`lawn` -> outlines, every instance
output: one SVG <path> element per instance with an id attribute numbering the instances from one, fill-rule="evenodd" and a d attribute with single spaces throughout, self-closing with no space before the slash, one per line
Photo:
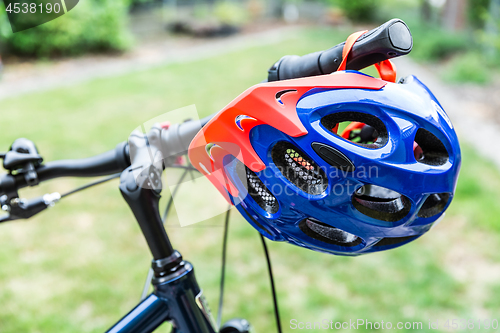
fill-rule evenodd
<path id="1" fill-rule="evenodd" d="M 275 272 L 284 332 L 291 332 L 289 321 L 320 321 L 324 319 L 339 321 L 362 319 L 374 322 L 422 322 L 426 328 L 429 320 L 439 320 L 441 330 L 446 319 L 500 319 L 500 255 L 497 249 L 500 241 L 499 200 L 500 173 L 491 165 L 474 154 L 474 150 L 464 147 L 463 162 L 456 198 L 443 221 L 431 232 L 417 241 L 396 250 L 353 258 L 338 257 L 322 254 L 281 243 L 269 243 Z M 0 230 L 0 305 L 0 332 L 103 332 L 137 303 L 150 261 L 150 255 L 138 227 L 120 195 L 116 180 L 63 200 L 53 208 L 28 221 L 5 223 Z M 45 160 L 86 157 L 111 149 L 126 138 L 132 130 L 152 118 L 187 105 L 195 104 L 202 117 L 217 111 L 248 87 L 266 77 L 267 67 L 284 54 L 302 54 L 326 48 L 344 39 L 348 33 L 324 29 L 300 31 L 286 40 L 271 46 L 255 47 L 204 60 L 162 67 L 112 78 L 100 79 L 75 86 L 2 100 L 1 150 L 6 150 L 15 138 L 26 137 L 35 141 Z M 265 262 L 258 234 L 233 210 L 230 230 L 224 320 L 234 317 L 245 317 L 253 323 L 256 332 L 274 332 L 275 328 Z M 223 215 L 189 227 L 180 228 L 175 213 L 169 223 L 168 231 L 174 245 L 195 266 L 198 279 L 214 311 L 218 301 L 219 266 Z M 26 197 L 53 191 L 65 192 L 86 180 L 61 179 L 22 192 Z M 211 203 L 185 193 L 178 199 L 191 201 L 200 213 Z M 166 324 L 160 331 L 169 332 Z"/>

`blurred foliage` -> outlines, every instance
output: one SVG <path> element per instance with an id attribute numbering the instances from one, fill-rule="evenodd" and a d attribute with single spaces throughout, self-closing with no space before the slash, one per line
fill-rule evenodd
<path id="1" fill-rule="evenodd" d="M 245 8 L 240 4 L 235 3 L 227 1 L 221 2 L 216 2 L 213 13 L 214 17 L 221 23 L 231 25 L 240 26 L 249 20 L 249 16 Z"/>
<path id="2" fill-rule="evenodd" d="M 473 27 L 478 28 L 483 28 L 487 18 L 490 0 L 474 0 L 468 2 L 468 13 L 469 21 Z"/>
<path id="3" fill-rule="evenodd" d="M 406 23 L 407 19 L 416 20 L 420 18 L 420 0 L 386 0 L 377 4 L 377 15 L 378 19 L 384 22 L 393 18 L 397 17 L 403 19 Z"/>
<path id="4" fill-rule="evenodd" d="M 370 22 L 374 20 L 376 16 L 377 4 L 376 0 L 326 0 L 330 5 L 335 6 L 341 8 L 345 16 L 351 20 L 357 22 Z"/>
<path id="5" fill-rule="evenodd" d="M 129 3 L 131 7 L 136 6 L 145 5 L 143 4 L 148 4 L 153 3 L 158 1 L 156 0 L 129 0 Z"/>
<path id="6" fill-rule="evenodd" d="M 500 34 L 496 34 L 489 32 L 485 30 L 476 30 L 474 36 L 476 37 L 475 40 L 480 44 L 481 48 L 484 52 L 479 55 L 485 62 L 492 66 L 499 67 L 500 65 Z M 500 31 L 500 21 L 498 24 L 498 31 Z"/>
<path id="7" fill-rule="evenodd" d="M 244 5 L 240 3 L 232 1 L 216 1 L 213 5 L 199 4 L 193 7 L 192 16 L 198 21 L 215 21 L 219 23 L 237 26 L 240 26 L 249 21 L 249 14 Z"/>
<path id="8" fill-rule="evenodd" d="M 485 29 L 479 31 L 480 39 L 482 43 L 485 47 L 486 55 L 486 59 L 491 62 L 495 64 L 500 66 L 500 2 L 496 0 L 496 6 L 490 6 L 490 9 L 485 16 L 486 18 Z"/>
<path id="9" fill-rule="evenodd" d="M 457 56 L 447 65 L 443 75 L 443 77 L 446 81 L 454 83 L 467 82 L 482 84 L 486 83 L 490 81 L 490 70 L 489 68 L 482 59 L 481 55 L 470 52 L 463 54 Z"/>
<path id="10" fill-rule="evenodd" d="M 435 61 L 442 60 L 460 52 L 467 50 L 470 45 L 468 41 L 467 35 L 451 33 L 436 26 L 424 25 L 410 25 L 410 27 L 414 41 L 414 45 L 411 54 L 415 58 L 419 60 L 430 61 Z"/>
<path id="11" fill-rule="evenodd" d="M 377 15 L 382 22 L 395 17 L 403 18 L 410 28 L 414 39 L 414 45 L 410 56 L 420 61 L 427 61 L 431 62 L 448 61 L 447 65 L 443 67 L 441 75 L 449 82 L 462 82 L 485 83 L 492 77 L 491 71 L 500 66 L 500 19 L 492 16 L 490 5 L 492 0 L 468 0 L 468 29 L 457 32 L 451 32 L 441 27 L 443 11 L 443 7 L 436 6 L 430 1 L 430 15 L 426 21 L 423 14 L 423 0 L 387 0 L 378 4 Z M 497 24 L 497 26 L 492 28 L 491 24 Z"/>
<path id="12" fill-rule="evenodd" d="M 7 18 L 7 16 L 3 2 L 1 2 L 0 5 L 0 48 L 6 39 L 12 35 L 12 29 L 9 22 Z M 2 50 L 1 48 L 0 51 Z"/>
<path id="13" fill-rule="evenodd" d="M 4 45 L 10 53 L 18 55 L 44 57 L 64 55 L 76 55 L 88 52 L 101 51 L 120 51 L 126 49 L 132 40 L 126 27 L 127 19 L 127 9 L 128 1 L 122 0 L 87 0 L 80 1 L 77 7 L 61 17 L 37 27 L 13 34 L 7 30 L 7 17 L 3 7 L 0 16 L 0 27 Z"/>

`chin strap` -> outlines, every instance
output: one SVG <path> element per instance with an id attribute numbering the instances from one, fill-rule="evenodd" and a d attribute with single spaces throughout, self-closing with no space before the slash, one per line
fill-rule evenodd
<path id="1" fill-rule="evenodd" d="M 394 63 L 393 63 L 389 60 L 384 60 L 384 61 L 377 63 L 374 65 L 378 72 L 381 79 L 387 81 L 395 83 L 396 81 L 396 67 Z"/>
<path id="2" fill-rule="evenodd" d="M 392 82 L 396 82 L 396 68 L 394 64 L 389 60 L 384 60 L 374 65 L 378 72 L 381 79 L 385 81 Z M 342 61 L 339 66 L 338 71 L 346 70 L 347 58 L 352 49 L 355 42 L 364 34 L 369 30 L 365 30 L 363 31 L 359 31 L 352 34 L 348 37 L 345 43 L 342 54 Z"/>
<path id="3" fill-rule="evenodd" d="M 354 44 L 359 38 L 360 37 L 367 32 L 369 31 L 367 30 L 363 30 L 365 31 L 359 31 L 352 34 L 347 38 L 343 49 L 342 56 L 342 61 L 338 68 L 338 71 L 346 70 L 346 66 L 348 54 L 349 54 Z"/>

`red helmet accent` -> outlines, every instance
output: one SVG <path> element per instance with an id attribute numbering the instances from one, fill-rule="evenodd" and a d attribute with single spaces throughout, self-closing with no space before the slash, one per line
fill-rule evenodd
<path id="1" fill-rule="evenodd" d="M 380 78 L 386 81 L 396 83 L 396 67 L 389 59 L 377 63 L 374 65 L 379 74 Z M 350 52 L 355 42 L 364 34 L 369 31 L 367 30 L 363 31 L 359 31 L 352 34 L 348 37 L 344 45 L 342 55 L 342 61 L 338 68 L 338 71 L 342 71 L 346 69 L 347 59 Z"/>
<path id="2" fill-rule="evenodd" d="M 332 74 L 312 77 L 258 84 L 248 89 L 235 99 L 217 114 L 196 136 L 191 143 L 189 149 L 189 157 L 193 165 L 213 183 L 225 197 L 229 201 L 226 190 L 236 197 L 238 191 L 227 178 L 223 170 L 222 158 L 228 154 L 233 155 L 255 172 L 263 170 L 265 165 L 252 147 L 249 136 L 251 129 L 258 125 L 267 124 L 292 137 L 298 137 L 308 133 L 299 119 L 296 110 L 297 101 L 309 90 L 315 88 L 357 88 L 378 90 L 385 86 L 385 81 L 356 73 L 342 72 L 337 72 Z M 208 144 L 212 144 L 208 153 L 206 148 Z"/>

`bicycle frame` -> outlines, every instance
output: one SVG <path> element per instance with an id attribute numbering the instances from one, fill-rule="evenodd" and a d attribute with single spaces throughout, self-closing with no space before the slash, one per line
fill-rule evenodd
<path id="1" fill-rule="evenodd" d="M 194 273 L 194 269 L 190 263 L 185 262 L 183 271 L 179 274 L 162 282 L 153 282 L 156 290 L 146 298 L 111 328 L 107 333 L 142 333 L 151 332 L 166 321 L 172 321 L 173 325 L 173 333 L 188 332 L 213 333 L 218 332 L 201 290 L 198 285 Z"/>
<path id="2" fill-rule="evenodd" d="M 165 161 L 154 161 L 151 157 L 162 150 L 161 140 L 162 128 L 155 125 L 146 137 L 140 133 L 132 134 L 129 139 L 131 165 L 121 173 L 120 191 L 133 212 L 144 235 L 153 256 L 152 267 L 154 274 L 153 285 L 155 291 L 140 303 L 108 331 L 115 333 L 144 333 L 151 332 L 165 321 L 171 321 L 174 327 L 173 332 L 178 333 L 213 333 L 218 332 L 201 290 L 196 280 L 193 267 L 190 263 L 183 260 L 181 254 L 173 249 L 164 227 L 159 211 L 159 194 L 161 190 L 161 175 Z M 138 175 L 136 170 L 142 170 Z"/>

